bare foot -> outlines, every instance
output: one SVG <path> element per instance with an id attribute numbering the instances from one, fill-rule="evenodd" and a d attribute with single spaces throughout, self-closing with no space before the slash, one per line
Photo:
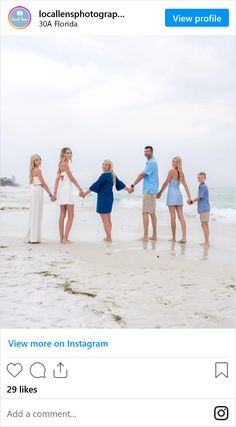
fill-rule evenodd
<path id="1" fill-rule="evenodd" d="M 172 238 L 167 241 L 173 242 L 176 242 L 176 239 Z"/>
<path id="2" fill-rule="evenodd" d="M 209 248 L 210 247 L 209 243 L 204 242 L 200 244 L 201 246 L 205 248 Z"/>
<path id="3" fill-rule="evenodd" d="M 111 239 L 107 238 L 104 238 L 103 241 L 106 242 L 112 243 L 112 239 L 110 238 Z"/>
<path id="4" fill-rule="evenodd" d="M 185 244 L 186 244 L 187 241 L 183 239 L 182 239 L 178 241 L 178 243 Z"/>
<path id="5" fill-rule="evenodd" d="M 63 239 L 61 243 L 64 244 L 69 244 L 74 243 L 68 239 Z"/>
<path id="6" fill-rule="evenodd" d="M 148 242 L 149 238 L 148 240 L 148 237 L 143 236 L 143 237 L 138 239 L 138 241 L 147 242 Z"/>
<path id="7" fill-rule="evenodd" d="M 157 237 L 156 236 L 152 236 L 148 238 L 150 239 L 148 240 L 157 241 Z"/>

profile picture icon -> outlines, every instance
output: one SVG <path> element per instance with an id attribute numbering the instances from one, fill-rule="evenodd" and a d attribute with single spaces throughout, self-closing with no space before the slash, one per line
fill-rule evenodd
<path id="1" fill-rule="evenodd" d="M 31 21 L 31 15 L 30 11 L 26 8 L 22 6 L 17 6 L 10 10 L 9 15 L 8 13 L 8 18 L 10 25 L 16 29 L 24 29 L 29 26 L 29 25 Z"/>

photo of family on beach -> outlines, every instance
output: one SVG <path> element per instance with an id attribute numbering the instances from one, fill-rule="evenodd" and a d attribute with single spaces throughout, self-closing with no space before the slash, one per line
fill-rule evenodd
<path id="1" fill-rule="evenodd" d="M 143 236 L 139 240 L 145 242 L 149 240 L 157 241 L 156 199 L 159 199 L 168 185 L 168 191 L 166 203 L 169 209 L 172 235 L 170 242 L 176 242 L 176 215 L 181 225 L 182 236 L 178 243 L 186 244 L 186 223 L 183 211 L 183 197 L 179 187 L 182 183 L 188 198 L 186 202 L 190 205 L 197 201 L 200 218 L 205 240 L 201 245 L 209 249 L 209 227 L 210 209 L 208 188 L 205 182 L 206 178 L 206 172 L 199 172 L 197 178 L 199 183 L 198 196 L 192 201 L 182 168 L 182 161 L 180 157 L 175 157 L 172 161 L 172 169 L 169 170 L 167 178 L 159 191 L 158 165 L 153 153 L 153 146 L 146 146 L 144 152 L 147 162 L 145 168 L 129 188 L 118 179 L 113 170 L 113 164 L 111 160 L 105 160 L 102 164 L 102 173 L 96 182 L 91 185 L 87 191 L 83 191 L 77 180 L 73 176 L 70 166 L 72 159 L 72 150 L 68 147 L 62 148 L 59 161 L 56 180 L 53 195 L 44 180 L 41 171 L 41 158 L 38 154 L 31 155 L 29 173 L 29 182 L 32 186 L 30 202 L 30 210 L 29 229 L 25 241 L 33 244 L 41 242 L 41 226 L 43 207 L 43 189 L 47 192 L 52 202 L 58 200 L 60 207 L 59 230 L 61 244 L 73 243 L 68 239 L 74 219 L 74 207 L 73 184 L 79 190 L 79 196 L 84 198 L 91 192 L 97 193 L 97 213 L 100 214 L 106 236 L 103 240 L 108 243 L 112 243 L 112 224 L 111 215 L 114 198 L 113 193 L 113 185 L 117 191 L 124 190 L 131 194 L 138 183 L 143 180 L 143 205 L 142 209 L 143 221 Z M 152 234 L 149 238 L 149 214 L 151 219 L 152 229 Z M 65 225 L 66 216 L 67 220 Z"/>
<path id="2" fill-rule="evenodd" d="M 235 315 L 234 233 L 235 229 L 234 148 L 234 124 L 235 106 L 232 92 L 234 43 L 231 37 L 148 37 L 85 37 L 75 36 L 69 40 L 56 37 L 22 36 L 20 48 L 17 34 L 2 40 L 3 80 L 0 209 L 1 244 L 0 296 L 1 300 L 0 321 L 2 328 L 148 328 L 152 329 L 175 328 L 233 328 Z"/>

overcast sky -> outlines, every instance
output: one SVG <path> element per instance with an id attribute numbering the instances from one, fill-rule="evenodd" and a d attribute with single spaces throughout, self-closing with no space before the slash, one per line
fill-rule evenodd
<path id="1" fill-rule="evenodd" d="M 73 167 L 75 175 L 85 187 L 100 173 L 100 164 L 104 158 L 112 158 L 118 176 L 129 184 L 144 167 L 143 146 L 153 144 L 159 164 L 161 181 L 165 177 L 171 164 L 172 156 L 182 156 L 185 175 L 191 186 L 199 169 L 207 171 L 210 186 L 233 184 L 234 168 L 234 121 L 235 117 L 234 94 L 234 42 L 232 37 L 142 37 L 54 37 L 44 36 L 23 37 L 11 36 L 2 40 L 2 118 L 1 175 L 15 175 L 20 183 L 27 184 L 29 156 L 35 152 L 43 157 L 43 172 L 50 185 L 54 180 L 60 149 L 64 146 L 70 146 L 74 152 Z"/>

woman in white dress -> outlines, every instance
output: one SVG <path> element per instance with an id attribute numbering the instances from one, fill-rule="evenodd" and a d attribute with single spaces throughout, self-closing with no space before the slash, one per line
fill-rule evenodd
<path id="1" fill-rule="evenodd" d="M 72 225 L 74 217 L 74 205 L 73 188 L 73 184 L 79 191 L 79 192 L 83 191 L 79 184 L 74 177 L 70 168 L 70 164 L 72 160 L 72 152 L 70 148 L 66 147 L 61 150 L 61 151 L 57 174 L 54 190 L 54 196 L 58 201 L 60 205 L 59 232 L 60 234 L 60 243 L 67 244 L 72 242 L 69 239 L 69 235 Z M 65 226 L 65 220 L 67 214 L 67 221 Z"/>
<path id="2" fill-rule="evenodd" d="M 41 243 L 41 225 L 43 210 L 43 189 L 49 194 L 51 201 L 55 201 L 56 199 L 51 193 L 49 188 L 45 182 L 42 175 L 41 168 L 41 158 L 38 154 L 33 154 L 30 159 L 29 182 L 31 185 L 30 205 L 29 218 L 29 222 L 28 231 L 24 242 L 31 243 Z"/>

